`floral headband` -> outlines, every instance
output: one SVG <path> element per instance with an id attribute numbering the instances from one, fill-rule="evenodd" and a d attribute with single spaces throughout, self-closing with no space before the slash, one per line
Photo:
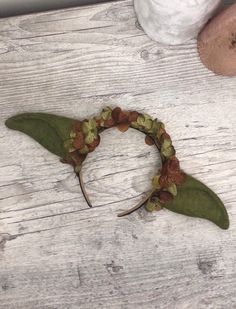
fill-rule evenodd
<path id="1" fill-rule="evenodd" d="M 165 208 L 177 213 L 189 216 L 207 219 L 211 221 L 223 229 L 229 228 L 229 220 L 227 212 L 222 202 L 216 194 L 206 186 L 194 178 L 186 174 L 180 169 L 180 165 L 170 137 L 166 132 L 164 124 L 156 119 L 151 118 L 149 115 L 140 113 L 136 111 L 123 111 L 120 107 L 112 108 L 108 107 L 103 109 L 99 115 L 85 120 L 77 120 L 49 114 L 39 113 L 28 113 L 14 116 L 6 121 L 6 126 L 12 129 L 20 131 L 32 137 L 48 150 L 61 158 L 61 162 L 72 165 L 76 174 L 79 178 L 81 189 L 89 206 L 92 207 L 84 187 L 81 172 L 82 165 L 88 154 L 92 152 L 99 146 L 100 140 L 100 134 L 105 130 L 116 126 L 120 131 L 124 132 L 131 128 L 138 130 L 146 135 L 145 141 L 149 145 L 155 145 L 158 149 L 160 153 L 162 163 L 162 167 L 152 179 L 152 187 L 146 199 L 131 209 L 124 212 L 118 216 L 127 215 L 136 210 L 144 205 L 147 211 L 153 211 Z"/>

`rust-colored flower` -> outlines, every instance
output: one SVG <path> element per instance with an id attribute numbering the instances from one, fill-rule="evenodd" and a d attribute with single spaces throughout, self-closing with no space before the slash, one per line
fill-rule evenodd
<path id="1" fill-rule="evenodd" d="M 167 203 L 173 200 L 174 197 L 173 196 L 170 192 L 162 190 L 155 190 L 157 191 L 153 192 L 152 196 L 150 197 L 150 201 L 153 203 L 157 203 L 159 202 L 163 204 Z"/>
<path id="2" fill-rule="evenodd" d="M 122 112 L 121 108 L 119 107 L 117 107 L 113 109 L 112 112 L 112 117 L 115 122 L 118 122 L 119 120 L 120 113 Z"/>
<path id="3" fill-rule="evenodd" d="M 179 161 L 176 157 L 174 157 L 172 158 L 166 162 L 167 170 L 170 172 L 175 172 L 180 170 L 180 166 Z"/>
<path id="4" fill-rule="evenodd" d="M 104 126 L 108 128 L 110 128 L 114 126 L 115 124 L 115 122 L 112 118 L 104 121 Z"/>
<path id="5" fill-rule="evenodd" d="M 168 188 L 172 183 L 172 179 L 168 176 L 170 175 L 165 174 L 167 175 L 163 174 L 165 175 L 161 175 L 159 179 L 159 183 L 162 188 Z"/>
<path id="6" fill-rule="evenodd" d="M 129 113 L 128 117 L 128 121 L 131 122 L 136 122 L 139 116 L 139 113 L 135 111 L 133 111 Z"/>
<path id="7" fill-rule="evenodd" d="M 85 143 L 84 138 L 84 134 L 80 131 L 79 133 L 78 131 L 74 140 L 73 145 L 76 149 L 80 149 L 84 147 Z"/>
<path id="8" fill-rule="evenodd" d="M 115 122 L 116 124 L 123 123 L 128 121 L 128 114 L 122 111 L 121 108 L 117 107 L 113 109 L 112 114 L 112 118 Z"/>
<path id="9" fill-rule="evenodd" d="M 184 183 L 186 176 L 182 171 L 179 171 L 179 172 L 172 176 L 173 181 L 176 185 L 180 185 Z"/>
<path id="10" fill-rule="evenodd" d="M 99 136 L 95 139 L 94 140 L 91 144 L 87 145 L 87 146 L 89 150 L 89 152 L 93 152 L 100 143 L 100 136 L 98 135 Z"/>
<path id="11" fill-rule="evenodd" d="M 158 140 L 160 140 L 162 135 L 166 133 L 165 128 L 163 123 L 160 123 L 160 126 L 158 130 L 157 131 L 156 136 Z"/>
<path id="12" fill-rule="evenodd" d="M 174 183 L 178 185 L 182 184 L 183 183 L 185 179 L 185 175 L 180 169 L 179 160 L 175 157 L 172 158 L 167 160 L 163 165 L 161 172 L 161 176 L 159 180 L 160 186 L 164 188 L 166 188 L 170 186 L 170 185 Z"/>
<path id="13" fill-rule="evenodd" d="M 172 201 L 174 197 L 173 196 L 170 192 L 164 191 L 160 191 L 159 194 L 159 199 L 162 204 L 168 203 L 168 202 Z"/>
<path id="14" fill-rule="evenodd" d="M 75 123 L 73 125 L 73 131 L 77 132 L 81 131 L 82 126 L 82 122 L 80 121 L 75 121 Z"/>
<path id="15" fill-rule="evenodd" d="M 179 162 L 179 160 L 175 157 L 172 158 L 167 160 L 163 165 L 161 174 L 163 175 L 167 175 L 168 174 L 173 173 L 180 169 Z"/>
<path id="16" fill-rule="evenodd" d="M 85 154 L 81 154 L 77 151 L 75 151 L 69 154 L 71 155 L 66 158 L 66 159 L 68 163 L 75 167 L 76 166 L 81 165 L 86 158 L 86 155 Z"/>
<path id="17" fill-rule="evenodd" d="M 129 129 L 129 124 L 127 123 L 121 123 L 117 125 L 117 129 L 120 131 L 124 133 L 125 132 Z"/>
<path id="18" fill-rule="evenodd" d="M 165 132 L 163 132 L 161 136 L 161 142 L 164 142 L 164 140 L 171 140 L 171 139 L 170 135 Z"/>
<path id="19" fill-rule="evenodd" d="M 151 137 L 147 135 L 145 138 L 145 143 L 150 146 L 154 145 L 155 143 L 153 139 L 152 137 L 151 139 Z"/>

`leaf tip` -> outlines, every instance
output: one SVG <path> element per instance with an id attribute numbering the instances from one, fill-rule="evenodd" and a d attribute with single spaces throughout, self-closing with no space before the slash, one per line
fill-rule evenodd
<path id="1" fill-rule="evenodd" d="M 8 118 L 5 122 L 6 127 L 11 128 L 12 128 L 12 118 Z"/>
<path id="2" fill-rule="evenodd" d="M 14 116 L 9 118 L 5 121 L 6 128 L 7 127 L 10 129 L 17 129 L 17 123 L 19 123 L 20 117 L 18 117 L 22 115 L 16 115 L 18 116 Z"/>
<path id="3" fill-rule="evenodd" d="M 218 224 L 219 227 L 225 230 L 229 229 L 230 224 L 228 214 L 226 213 L 224 217 L 222 217 Z"/>

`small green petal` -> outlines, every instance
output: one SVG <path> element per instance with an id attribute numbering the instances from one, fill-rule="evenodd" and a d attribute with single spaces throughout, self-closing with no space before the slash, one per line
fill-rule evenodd
<path id="1" fill-rule="evenodd" d="M 136 121 L 131 123 L 131 127 L 135 129 L 138 129 L 139 127 L 138 123 Z"/>
<path id="2" fill-rule="evenodd" d="M 96 129 L 97 125 L 96 120 L 93 118 L 89 120 L 89 125 L 91 129 Z"/>
<path id="3" fill-rule="evenodd" d="M 97 136 L 98 134 L 98 132 L 97 127 L 95 128 L 90 132 L 93 133 L 94 136 Z"/>
<path id="4" fill-rule="evenodd" d="M 161 150 L 161 154 L 166 158 L 168 158 L 174 155 L 175 155 L 175 150 L 173 146 L 172 147 L 172 143 L 171 139 L 164 139 L 164 142 L 162 143 Z"/>
<path id="5" fill-rule="evenodd" d="M 159 122 L 158 124 L 157 120 L 154 120 L 152 124 L 152 128 L 151 131 L 153 132 L 150 132 L 154 135 L 156 135 L 156 134 L 159 129 Z"/>
<path id="6" fill-rule="evenodd" d="M 77 148 L 72 147 L 68 149 L 68 152 L 71 153 L 77 150 L 75 149 Z"/>
<path id="7" fill-rule="evenodd" d="M 145 122 L 145 118 L 144 115 L 139 115 L 137 119 L 137 124 L 140 126 L 144 126 Z"/>
<path id="8" fill-rule="evenodd" d="M 73 141 L 75 140 L 71 139 L 69 139 L 65 141 L 64 144 L 64 148 L 68 150 L 73 146 Z"/>
<path id="9" fill-rule="evenodd" d="M 81 171 L 82 165 L 77 165 L 77 167 L 76 165 L 74 169 L 76 174 L 77 174 Z"/>
<path id="10" fill-rule="evenodd" d="M 173 183 L 172 185 L 167 188 L 167 191 L 171 193 L 173 196 L 177 196 L 177 188 L 175 184 Z"/>
<path id="11" fill-rule="evenodd" d="M 175 155 L 175 150 L 173 146 L 169 146 L 171 147 L 165 149 L 161 148 L 161 153 L 165 158 L 169 158 Z"/>
<path id="12" fill-rule="evenodd" d="M 79 152 L 82 154 L 86 154 L 90 151 L 89 150 L 87 146 L 86 144 L 81 150 L 80 148 Z"/>
<path id="13" fill-rule="evenodd" d="M 112 109 L 108 107 L 107 107 L 103 109 L 101 113 L 101 117 L 103 120 L 107 120 L 111 118 L 112 113 Z"/>
<path id="14" fill-rule="evenodd" d="M 93 118 L 87 121 L 83 122 L 82 126 L 82 130 L 85 135 L 87 135 L 90 131 L 94 131 L 97 130 L 97 126 L 96 128 L 97 125 L 96 120 Z"/>
<path id="15" fill-rule="evenodd" d="M 172 146 L 172 142 L 171 139 L 164 139 L 164 142 L 162 144 L 162 148 L 165 149 L 170 148 L 168 147 Z"/>
<path id="16" fill-rule="evenodd" d="M 84 134 L 89 134 L 87 133 L 91 130 L 90 129 L 88 122 L 83 122 L 82 126 L 82 130 Z"/>
<path id="17" fill-rule="evenodd" d="M 159 210 L 163 207 L 162 206 L 159 202 L 155 202 L 155 203 L 150 201 L 150 199 L 145 206 L 146 211 L 151 212 L 158 210 Z"/>
<path id="18" fill-rule="evenodd" d="M 163 132 L 164 129 L 165 131 L 165 126 L 162 122 L 158 122 L 157 137 L 159 140 Z"/>
<path id="19" fill-rule="evenodd" d="M 147 130 L 151 130 L 153 125 L 153 121 L 150 119 L 146 119 L 144 124 L 144 128 Z"/>
<path id="20" fill-rule="evenodd" d="M 151 116 L 147 114 L 143 114 L 143 115 L 146 121 L 147 120 L 152 120 L 152 117 Z"/>
<path id="21" fill-rule="evenodd" d="M 95 139 L 95 135 L 93 133 L 89 132 L 85 138 L 85 142 L 86 144 L 90 144 L 93 143 L 94 139 Z"/>
<path id="22" fill-rule="evenodd" d="M 72 131 L 70 132 L 70 136 L 73 140 L 76 136 L 76 133 Z"/>
<path id="23" fill-rule="evenodd" d="M 103 121 L 101 121 L 100 124 L 101 127 L 104 127 L 105 126 L 105 122 Z"/>
<path id="24" fill-rule="evenodd" d="M 160 175 L 157 175 L 153 177 L 152 180 L 152 185 L 154 189 L 159 189 L 160 187 L 159 181 L 160 177 Z"/>
<path id="25" fill-rule="evenodd" d="M 145 206 L 146 211 L 151 212 L 155 211 L 156 207 L 156 203 L 155 203 L 148 201 L 146 205 Z"/>

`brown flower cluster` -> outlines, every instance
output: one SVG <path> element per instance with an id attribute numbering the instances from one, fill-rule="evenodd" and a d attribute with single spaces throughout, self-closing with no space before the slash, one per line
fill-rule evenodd
<path id="1" fill-rule="evenodd" d="M 71 164 L 75 167 L 75 171 L 79 172 L 84 161 L 88 153 L 93 152 L 100 142 L 100 138 L 99 134 L 106 129 L 113 127 L 117 127 L 120 131 L 125 132 L 130 127 L 138 130 L 147 135 L 145 140 L 148 145 L 156 144 L 160 152 L 163 165 L 158 175 L 153 178 L 153 188 L 151 196 L 147 205 L 147 210 L 153 210 L 161 208 L 163 204 L 170 202 L 177 194 L 177 186 L 182 184 L 185 179 L 185 175 L 180 169 L 179 162 L 175 155 L 175 151 L 170 136 L 166 133 L 164 124 L 152 118 L 146 114 L 139 113 L 135 111 L 123 111 L 120 107 L 112 108 L 106 106 L 99 115 L 90 119 L 86 119 L 82 121 L 76 121 L 73 126 L 70 136 L 70 139 L 65 142 L 65 147 L 67 151 L 68 155 L 66 162 Z"/>
<path id="2" fill-rule="evenodd" d="M 181 171 L 178 159 L 174 156 L 165 161 L 163 165 L 159 175 L 155 176 L 153 179 L 153 187 L 154 189 L 151 195 L 147 204 L 146 205 L 146 209 L 149 211 L 160 210 L 164 204 L 171 202 L 177 194 L 177 186 L 183 184 L 185 180 L 185 174 Z"/>
<path id="3" fill-rule="evenodd" d="M 131 123 L 136 121 L 139 116 L 139 113 L 135 111 L 124 111 L 119 107 L 112 109 L 108 107 L 102 111 L 102 112 L 96 119 L 98 126 L 98 128 L 102 129 L 103 128 L 110 128 L 116 126 L 123 132 L 127 130 L 131 125 Z"/>
<path id="4" fill-rule="evenodd" d="M 100 137 L 98 133 L 97 126 L 96 122 L 93 120 L 86 120 L 82 122 L 77 122 L 74 124 L 73 133 L 74 131 L 73 147 L 77 150 L 82 154 L 86 154 L 90 152 L 93 152 L 100 142 Z"/>
<path id="5" fill-rule="evenodd" d="M 116 108 L 112 110 L 112 119 L 114 120 L 115 124 L 127 123 L 130 124 L 131 122 L 135 122 L 138 119 L 139 113 L 135 111 L 127 112 L 122 111 L 121 108 L 117 107 Z"/>
<path id="6" fill-rule="evenodd" d="M 160 186 L 163 188 L 167 188 L 173 184 L 180 185 L 184 182 L 185 177 L 183 172 L 182 172 L 180 168 L 179 161 L 176 157 L 173 157 L 169 159 L 163 164 L 161 171 L 161 175 L 159 181 Z"/>
<path id="7" fill-rule="evenodd" d="M 118 107 L 112 109 L 108 107 L 103 109 L 101 113 L 96 117 L 87 120 L 81 121 L 76 121 L 73 126 L 70 136 L 71 138 L 65 142 L 64 146 L 66 149 L 68 154 L 64 161 L 72 165 L 79 171 L 83 162 L 85 159 L 88 153 L 93 152 L 100 142 L 100 133 L 105 129 L 110 128 L 115 126 L 124 133 L 130 127 L 132 122 L 136 121 L 139 116 L 139 112 L 129 112 L 123 111 Z"/>

